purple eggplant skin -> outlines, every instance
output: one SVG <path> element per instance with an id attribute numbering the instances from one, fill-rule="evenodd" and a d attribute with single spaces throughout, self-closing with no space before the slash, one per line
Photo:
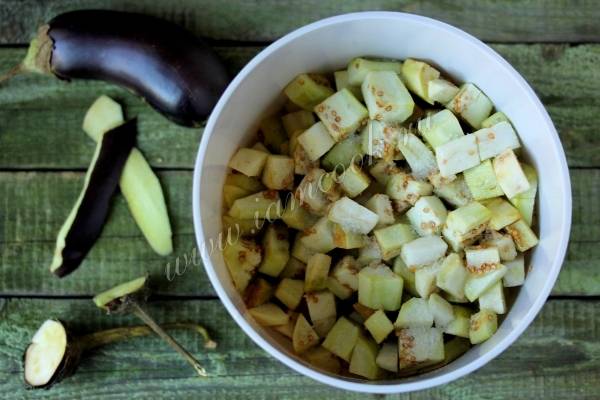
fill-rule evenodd
<path id="1" fill-rule="evenodd" d="M 135 118 L 105 133 L 99 146 L 101 146 L 95 162 L 91 167 L 81 201 L 76 204 L 75 216 L 67 230 L 64 237 L 64 246 L 57 249 L 51 268 L 52 272 L 59 277 L 63 277 L 74 271 L 81 263 L 101 233 L 103 227 L 108 215 L 112 198 L 117 189 L 122 171 L 132 149 L 135 145 L 137 131 Z M 61 242 L 62 237 L 58 237 L 57 244 Z"/>
<path id="2" fill-rule="evenodd" d="M 145 99 L 147 103 L 176 123 L 185 126 L 199 126 L 210 113 L 229 81 L 225 68 L 219 59 L 204 43 L 189 32 L 177 25 L 158 18 L 136 13 L 101 10 L 79 10 L 58 15 L 49 22 L 46 34 L 52 43 L 49 65 L 50 72 L 61 79 L 93 79 L 106 81 L 126 87 Z"/>

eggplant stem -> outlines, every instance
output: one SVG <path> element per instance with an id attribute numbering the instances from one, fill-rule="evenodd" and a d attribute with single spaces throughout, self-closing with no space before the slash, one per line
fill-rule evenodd
<path id="1" fill-rule="evenodd" d="M 82 336 L 78 340 L 81 344 L 82 350 L 86 351 L 115 342 L 131 338 L 151 335 L 155 331 L 145 325 L 137 325 L 139 326 L 121 327 L 104 330 Z M 177 329 L 194 331 L 203 336 L 205 342 L 204 347 L 208 349 L 212 349 L 216 347 L 216 342 L 211 339 L 206 329 L 201 325 L 190 323 L 170 323 L 161 325 L 163 329 L 168 330 Z"/>
<path id="2" fill-rule="evenodd" d="M 157 334 L 182 356 L 183 356 L 201 377 L 207 377 L 208 375 L 206 371 L 196 359 L 186 350 L 171 336 L 154 321 L 136 301 L 131 301 L 131 306 L 134 314 L 138 316 L 145 323 Z"/>
<path id="3" fill-rule="evenodd" d="M 1 76 L 0 77 L 0 85 L 9 80 L 15 76 L 20 74 L 24 72 L 23 66 L 22 64 L 18 64 L 12 68 L 7 72 Z"/>

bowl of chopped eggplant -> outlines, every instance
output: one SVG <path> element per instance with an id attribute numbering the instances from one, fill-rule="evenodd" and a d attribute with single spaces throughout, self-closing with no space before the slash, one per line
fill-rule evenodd
<path id="1" fill-rule="evenodd" d="M 243 330 L 262 348 L 289 367 L 320 382 L 350 390 L 379 393 L 409 392 L 447 383 L 478 369 L 512 344 L 534 319 L 551 291 L 564 258 L 571 222 L 571 192 L 564 152 L 555 129 L 545 109 L 524 79 L 501 57 L 482 42 L 453 27 L 431 19 L 399 13 L 373 12 L 344 15 L 320 21 L 292 32 L 265 49 L 246 66 L 225 91 L 207 123 L 195 167 L 193 201 L 195 232 L 207 273 L 223 304 Z"/>

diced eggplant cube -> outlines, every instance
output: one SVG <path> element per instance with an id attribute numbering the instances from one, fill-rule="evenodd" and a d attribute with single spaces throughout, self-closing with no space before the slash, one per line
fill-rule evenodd
<path id="1" fill-rule="evenodd" d="M 504 195 L 504 193 L 498 183 L 492 164 L 491 160 L 486 160 L 480 164 L 464 171 L 464 179 L 472 195 L 475 200 L 482 200 Z"/>
<path id="2" fill-rule="evenodd" d="M 335 266 L 332 271 L 331 276 L 332 277 L 343 285 L 349 287 L 353 291 L 358 291 L 358 274 L 360 269 L 358 265 L 356 260 L 351 256 L 344 256 Z"/>
<path id="3" fill-rule="evenodd" d="M 260 151 L 248 148 L 240 148 L 234 155 L 229 162 L 228 166 L 234 170 L 238 171 L 249 177 L 260 176 L 267 160 L 268 154 Z"/>
<path id="4" fill-rule="evenodd" d="M 328 255 L 320 253 L 316 253 L 308 259 L 305 275 L 305 283 L 304 288 L 305 292 L 311 292 L 326 289 L 326 283 L 332 259 Z"/>
<path id="5" fill-rule="evenodd" d="M 357 99 L 361 101 L 363 100 L 362 93 L 360 86 L 360 84 L 352 85 L 349 80 L 349 74 L 347 70 L 334 71 L 334 78 L 336 90 L 339 91 L 345 88 L 349 90 Z"/>
<path id="6" fill-rule="evenodd" d="M 494 246 L 476 246 L 472 247 L 467 247 L 465 250 L 466 261 L 469 272 L 479 274 L 487 272 L 496 268 L 500 263 L 500 259 L 498 249 Z"/>
<path id="7" fill-rule="evenodd" d="M 300 303 L 304 294 L 304 280 L 296 280 L 287 278 L 283 278 L 279 283 L 275 292 L 275 297 L 279 300 L 291 310 L 295 310 Z"/>
<path id="8" fill-rule="evenodd" d="M 455 317 L 454 316 L 453 308 L 451 304 L 439 295 L 436 293 L 432 293 L 428 300 L 429 309 L 433 317 L 436 327 L 441 328 L 445 327 L 453 321 Z"/>
<path id="9" fill-rule="evenodd" d="M 392 372 L 398 372 L 398 350 L 397 343 L 385 342 L 380 349 L 376 359 L 376 362 L 379 367 L 385 370 Z"/>
<path id="10" fill-rule="evenodd" d="M 439 174 L 435 174 L 429 177 L 429 179 L 434 188 L 433 190 L 434 194 L 443 199 L 451 205 L 455 207 L 462 207 L 473 201 L 472 195 L 462 175 L 457 176 L 455 179 L 451 180 L 444 178 Z"/>
<path id="11" fill-rule="evenodd" d="M 357 260 L 359 267 L 363 267 L 373 262 L 380 262 L 382 259 L 382 253 L 377 240 L 374 236 L 369 237 L 364 246 L 359 249 L 359 254 Z"/>
<path id="12" fill-rule="evenodd" d="M 352 134 L 345 139 L 339 142 L 323 157 L 321 162 L 322 166 L 325 170 L 330 171 L 348 168 L 351 165 L 361 160 L 364 154 L 362 152 L 362 141 L 359 135 Z"/>
<path id="13" fill-rule="evenodd" d="M 351 297 L 354 292 L 350 287 L 344 285 L 340 282 L 331 276 L 327 277 L 327 289 L 337 297 L 342 300 L 345 300 Z"/>
<path id="14" fill-rule="evenodd" d="M 497 330 L 497 315 L 493 311 L 484 309 L 475 314 L 472 315 L 470 321 L 470 326 L 469 337 L 472 344 L 479 344 L 489 339 Z"/>
<path id="15" fill-rule="evenodd" d="M 436 262 L 432 264 L 421 268 L 415 271 L 415 289 L 417 293 L 421 298 L 426 299 L 436 290 L 436 282 L 441 266 L 441 262 Z"/>
<path id="16" fill-rule="evenodd" d="M 282 325 L 276 325 L 271 327 L 272 329 L 289 338 L 293 340 L 293 332 L 299 315 L 300 314 L 292 311 L 288 311 L 287 313 L 289 317 L 287 323 Z"/>
<path id="17" fill-rule="evenodd" d="M 514 242 L 512 238 L 509 234 L 504 234 L 494 231 L 487 231 L 481 244 L 485 246 L 492 246 L 497 248 L 500 256 L 500 261 L 510 261 L 514 260 L 517 256 L 516 248 Z"/>
<path id="18" fill-rule="evenodd" d="M 465 295 L 469 301 L 473 302 L 477 299 L 486 291 L 503 278 L 507 271 L 506 267 L 499 263 L 496 268 L 484 273 L 471 273 L 470 272 L 465 284 Z"/>
<path id="19" fill-rule="evenodd" d="M 223 250 L 223 257 L 227 266 L 235 287 L 240 293 L 244 292 L 262 259 L 262 252 L 260 247 L 254 241 L 241 239 L 236 241 L 231 244 L 227 243 Z"/>
<path id="20" fill-rule="evenodd" d="M 496 156 L 508 149 L 515 149 L 520 147 L 520 144 L 517 135 L 512 126 L 509 122 L 501 122 L 491 127 L 480 129 L 473 134 L 477 139 L 477 144 L 480 158 L 482 161 Z"/>
<path id="21" fill-rule="evenodd" d="M 443 361 L 445 353 L 444 349 L 443 334 L 441 329 L 435 328 L 414 327 L 410 328 L 403 328 L 398 332 L 399 366 L 400 370 L 408 368 L 424 362 L 436 362 Z"/>
<path id="22" fill-rule="evenodd" d="M 451 253 L 446 257 L 441 265 L 439 272 L 436 279 L 436 286 L 457 298 L 464 298 L 464 288 L 468 273 L 460 256 L 455 253 Z"/>
<path id="23" fill-rule="evenodd" d="M 284 278 L 296 279 L 300 279 L 304 280 L 305 272 L 306 268 L 306 264 L 298 259 L 292 256 L 289 260 L 284 269 L 280 274 L 279 277 Z M 292 254 L 293 256 L 293 248 L 292 250 Z"/>
<path id="24" fill-rule="evenodd" d="M 507 271 L 503 278 L 503 283 L 504 287 L 514 287 L 523 285 L 525 278 L 525 271 L 524 256 L 520 254 L 517 258 L 512 261 L 505 262 L 505 264 Z"/>
<path id="25" fill-rule="evenodd" d="M 423 119 L 418 122 L 418 129 L 421 134 L 433 149 L 434 149 L 454 139 L 464 136 L 462 128 L 456 116 L 450 110 L 442 110 Z"/>
<path id="26" fill-rule="evenodd" d="M 235 200 L 228 213 L 230 217 L 241 219 L 265 219 L 272 220 L 279 219 L 282 213 L 282 205 L 277 191 L 268 190 L 253 194 L 252 195 Z"/>
<path id="27" fill-rule="evenodd" d="M 277 277 L 285 267 L 290 257 L 289 248 L 288 231 L 285 226 L 272 224 L 267 227 L 262 243 L 264 254 L 259 270 L 262 273 L 273 277 Z"/>
<path id="28" fill-rule="evenodd" d="M 335 297 L 328 289 L 323 291 L 307 293 L 305 295 L 306 301 L 310 318 L 314 326 L 320 321 L 331 319 L 335 322 L 336 316 L 336 306 Z M 325 336 L 320 334 L 319 334 L 321 336 Z"/>
<path id="29" fill-rule="evenodd" d="M 358 279 L 359 284 L 358 289 L 358 299 L 360 304 L 373 309 L 383 309 L 387 311 L 394 311 L 399 309 L 401 304 L 403 284 L 403 279 L 399 276 L 393 273 L 390 268 L 383 264 L 368 266 L 364 268 L 359 272 Z"/>
<path id="30" fill-rule="evenodd" d="M 520 212 L 507 201 L 502 198 L 496 198 L 485 202 L 485 207 L 489 209 L 492 215 L 489 225 L 492 230 L 499 230 L 516 221 L 521 218 Z"/>
<path id="31" fill-rule="evenodd" d="M 273 294 L 274 290 L 273 286 L 269 282 L 262 278 L 257 278 L 247 287 L 244 293 L 244 301 L 247 307 L 250 308 L 256 307 L 265 303 L 269 301 Z"/>
<path id="32" fill-rule="evenodd" d="M 313 328 L 302 314 L 299 314 L 293 332 L 292 341 L 294 350 L 297 354 L 301 354 L 309 349 L 318 345 L 319 343 L 319 337 Z"/>
<path id="33" fill-rule="evenodd" d="M 227 175 L 225 181 L 225 185 L 234 186 L 238 187 L 250 193 L 255 193 L 264 190 L 265 186 L 260 182 L 260 180 L 254 177 L 249 177 L 243 174 L 235 173 L 231 173 Z"/>
<path id="34" fill-rule="evenodd" d="M 386 161 L 405 159 L 397 146 L 398 138 L 401 137 L 402 129 L 376 120 L 370 120 L 362 130 L 360 134 L 361 140 L 362 152 L 375 158 L 382 158 Z"/>
<path id="35" fill-rule="evenodd" d="M 428 82 L 428 95 L 430 100 L 438 103 L 445 104 L 452 100 L 459 90 L 457 86 L 450 82 L 444 79 L 434 79 Z"/>
<path id="36" fill-rule="evenodd" d="M 322 122 L 317 122 L 298 136 L 298 141 L 302 146 L 306 152 L 310 160 L 313 161 L 317 160 L 331 149 L 335 144 L 335 142 Z"/>
<path id="37" fill-rule="evenodd" d="M 336 248 L 347 249 L 355 249 L 363 247 L 366 242 L 366 235 L 346 230 L 342 226 L 338 224 L 334 224 L 333 231 L 334 244 Z"/>
<path id="38" fill-rule="evenodd" d="M 314 110 L 327 129 L 329 133 L 336 142 L 340 142 L 355 132 L 358 128 L 368 116 L 368 111 L 352 94 L 348 89 L 343 89 L 329 97 L 316 106 Z"/>
<path id="39" fill-rule="evenodd" d="M 270 154 L 270 152 L 264 144 L 260 142 L 256 142 L 252 147 L 252 149 L 257 150 L 263 152 L 267 154 Z"/>
<path id="40" fill-rule="evenodd" d="M 223 196 L 224 202 L 226 207 L 230 208 L 237 199 L 245 197 L 253 193 L 252 191 L 248 191 L 240 187 L 231 185 L 224 185 L 223 190 Z"/>
<path id="41" fill-rule="evenodd" d="M 486 207 L 475 201 L 473 201 L 467 205 L 458 208 L 448 213 L 446 221 L 446 228 L 458 235 L 460 240 L 464 240 L 478 235 L 484 231 L 488 224 L 491 218 L 491 213 Z"/>
<path id="42" fill-rule="evenodd" d="M 493 126 L 502 122 L 510 122 L 509 120 L 504 113 L 500 112 L 496 112 L 483 121 L 481 125 L 482 128 L 489 128 Z"/>
<path id="43" fill-rule="evenodd" d="M 399 74 L 401 73 L 402 63 L 398 61 L 391 61 L 371 60 L 363 58 L 355 58 L 350 61 L 347 68 L 348 74 L 348 80 L 351 85 L 361 85 L 369 72 L 376 71 L 390 71 Z"/>
<path id="44" fill-rule="evenodd" d="M 509 199 L 509 200 L 519 211 L 527 225 L 531 226 L 533 218 L 534 207 L 537 190 L 537 174 L 534 168 L 526 164 L 521 164 L 522 169 L 526 176 L 529 184 L 529 189 Z"/>
<path id="45" fill-rule="evenodd" d="M 375 342 L 369 338 L 365 337 L 364 335 L 360 335 L 357 340 L 354 348 L 352 354 L 349 367 L 349 372 L 353 374 L 358 375 L 371 380 L 377 379 L 380 375 L 381 371 L 376 362 L 376 359 L 379 348 Z"/>
<path id="46" fill-rule="evenodd" d="M 285 143 L 287 142 L 288 138 L 280 117 L 276 115 L 275 116 L 271 116 L 264 119 L 260 122 L 260 130 L 264 145 L 271 151 L 280 154 L 285 153 Z"/>
<path id="47" fill-rule="evenodd" d="M 304 110 L 300 110 L 282 116 L 281 120 L 284 128 L 287 134 L 288 138 L 290 138 L 299 132 L 303 132 L 308 129 L 315 124 L 316 121 L 312 112 Z"/>
<path id="48" fill-rule="evenodd" d="M 375 179 L 379 184 L 386 185 L 392 175 L 393 176 L 401 172 L 393 161 L 388 161 L 380 160 L 375 163 L 369 170 L 369 172 Z"/>
<path id="49" fill-rule="evenodd" d="M 356 165 L 352 165 L 347 168 L 344 171 L 339 177 L 339 182 L 340 186 L 345 193 L 351 198 L 355 197 L 362 193 L 369 185 L 371 181 L 370 177 L 357 166 Z"/>
<path id="50" fill-rule="evenodd" d="M 284 92 L 289 99 L 295 104 L 307 111 L 313 111 L 314 107 L 333 94 L 334 92 L 331 88 L 321 84 L 307 74 L 299 74 L 293 81 L 288 84 L 284 90 Z"/>
<path id="51" fill-rule="evenodd" d="M 440 77 L 440 72 L 426 63 L 412 59 L 407 59 L 403 62 L 402 69 L 402 78 L 409 90 L 418 95 L 420 98 L 433 105 L 434 101 L 429 96 L 429 82 Z"/>
<path id="52" fill-rule="evenodd" d="M 416 289 L 416 284 L 415 272 L 407 267 L 400 256 L 398 256 L 394 259 L 393 268 L 393 272 L 398 275 L 402 277 L 404 281 L 404 290 L 415 297 L 419 295 Z"/>
<path id="53" fill-rule="evenodd" d="M 417 269 L 433 263 L 445 255 L 448 246 L 444 240 L 439 236 L 433 235 L 419 238 L 416 239 L 403 245 L 401 251 L 401 255 L 402 259 L 409 269 Z"/>
<path id="54" fill-rule="evenodd" d="M 520 252 L 524 252 L 537 245 L 539 241 L 537 237 L 531 228 L 521 219 L 506 227 L 506 231 L 511 235 L 514 241 L 517 248 Z"/>
<path id="55" fill-rule="evenodd" d="M 397 74 L 390 71 L 372 71 L 367 74 L 361 86 L 363 97 L 368 109 L 368 114 L 370 119 L 392 123 L 402 123 L 412 115 L 414 108 L 414 102 L 410 94 Z"/>
<path id="56" fill-rule="evenodd" d="M 438 197 L 434 196 L 424 196 L 419 199 L 412 208 L 407 211 L 406 215 L 417 233 L 421 236 L 440 234 L 447 217 L 447 211 L 444 205 Z"/>
<path id="57" fill-rule="evenodd" d="M 335 248 L 334 231 L 334 224 L 325 217 L 320 218 L 316 224 L 304 231 L 304 235 L 301 240 L 303 245 L 308 248 L 317 252 L 323 253 L 327 253 Z"/>
<path id="58" fill-rule="evenodd" d="M 286 207 L 282 214 L 281 218 L 288 227 L 299 230 L 304 230 L 309 228 L 315 224 L 318 221 L 319 217 L 309 213 L 306 209 L 300 206 L 300 202 L 294 197 L 290 197 L 286 203 Z"/>
<path id="59" fill-rule="evenodd" d="M 459 91 L 451 101 L 445 105 L 446 107 L 458 115 L 472 126 L 473 128 L 478 129 L 481 127 L 481 123 L 489 116 L 493 106 L 492 102 L 489 99 L 481 90 L 471 83 L 466 83 L 461 86 Z"/>
<path id="60" fill-rule="evenodd" d="M 351 356 L 361 331 L 360 327 L 344 317 L 340 317 L 330 331 L 322 344 L 323 347 L 344 360 L 350 363 Z"/>
<path id="61" fill-rule="evenodd" d="M 405 328 L 418 327 L 429 328 L 433 326 L 434 317 L 430 310 L 430 308 L 427 300 L 418 297 L 414 297 L 402 304 L 399 314 L 394 324 L 395 328 Z"/>
<path id="62" fill-rule="evenodd" d="M 296 235 L 292 248 L 291 252 L 291 256 L 297 259 L 303 263 L 307 263 L 309 258 L 314 254 L 318 252 L 318 251 L 304 245 L 303 241 L 304 235 L 300 233 Z M 309 243 L 313 241 L 309 240 Z"/>
<path id="63" fill-rule="evenodd" d="M 382 257 L 384 260 L 388 260 L 400 254 L 403 245 L 415 239 L 417 236 L 411 226 L 406 224 L 399 223 L 383 228 L 377 229 L 373 232 L 381 251 Z"/>
<path id="64" fill-rule="evenodd" d="M 296 175 L 304 175 L 308 174 L 311 170 L 319 168 L 319 160 L 311 161 L 308 156 L 304 148 L 298 143 L 292 151 L 291 149 L 291 154 L 294 160 L 294 171 Z"/>
<path id="65" fill-rule="evenodd" d="M 438 168 L 434 154 L 417 136 L 409 132 L 401 134 L 397 141 L 398 150 L 399 149 L 409 165 L 413 176 L 418 179 L 424 179 L 438 172 Z"/>
<path id="66" fill-rule="evenodd" d="M 319 347 L 313 348 L 304 353 L 304 357 L 311 365 L 333 374 L 339 374 L 341 370 L 341 364 L 338 358 L 333 354 L 321 346 Z"/>
<path id="67" fill-rule="evenodd" d="M 512 198 L 530 189 L 528 180 L 516 156 L 510 148 L 494 158 L 493 165 L 499 185 L 508 198 Z"/>
<path id="68" fill-rule="evenodd" d="M 287 323 L 289 319 L 289 315 L 285 313 L 282 309 L 275 305 L 271 303 L 267 303 L 256 307 L 252 308 L 248 310 L 249 314 L 260 324 L 264 326 L 272 326 L 283 325 Z"/>
<path id="69" fill-rule="evenodd" d="M 378 228 L 393 224 L 395 221 L 393 209 L 392 204 L 388 196 L 384 194 L 379 193 L 374 195 L 366 202 L 365 206 L 374 213 L 378 215 L 378 222 L 376 226 Z"/>
<path id="70" fill-rule="evenodd" d="M 454 318 L 449 324 L 444 327 L 444 333 L 461 337 L 465 338 L 469 338 L 471 312 L 468 308 L 460 306 L 453 305 Z"/>
<path id="71" fill-rule="evenodd" d="M 464 171 L 476 166 L 480 163 L 477 147 L 476 139 L 474 135 L 466 135 L 452 140 L 436 148 L 436 158 L 440 173 L 444 178 Z"/>
<path id="72" fill-rule="evenodd" d="M 332 189 L 327 186 L 327 173 L 321 169 L 311 169 L 304 177 L 298 186 L 295 191 L 295 196 L 300 202 L 301 206 L 306 208 L 313 214 L 321 216 L 325 215 L 327 208 L 331 202 L 328 197 L 326 191 Z"/>
<path id="73" fill-rule="evenodd" d="M 378 344 L 384 341 L 388 336 L 394 329 L 394 325 L 392 323 L 388 318 L 383 310 L 378 310 L 370 316 L 364 323 L 365 327 L 371 334 L 375 340 Z"/>
<path id="74" fill-rule="evenodd" d="M 377 225 L 378 217 L 376 214 L 352 200 L 344 196 L 343 198 L 335 202 L 330 209 L 328 215 L 329 220 L 342 226 L 345 231 L 367 234 Z"/>
<path id="75" fill-rule="evenodd" d="M 293 158 L 281 155 L 269 155 L 265 164 L 262 176 L 262 181 L 267 188 L 274 190 L 292 189 L 294 182 L 294 171 L 295 171 Z"/>
<path id="76" fill-rule="evenodd" d="M 408 205 L 414 205 L 421 196 L 427 196 L 432 194 L 433 186 L 428 182 L 417 180 L 411 176 L 400 171 L 399 173 L 392 175 L 389 179 L 386 186 L 386 193 L 391 199 L 404 201 L 410 204 Z"/>
<path id="77" fill-rule="evenodd" d="M 480 309 L 485 309 L 490 310 L 497 314 L 506 314 L 506 302 L 504 294 L 504 288 L 502 283 L 503 282 L 499 281 L 483 293 L 478 299 Z"/>

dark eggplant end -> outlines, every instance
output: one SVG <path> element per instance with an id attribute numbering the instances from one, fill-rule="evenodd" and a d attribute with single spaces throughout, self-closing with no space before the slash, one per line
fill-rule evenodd
<path id="1" fill-rule="evenodd" d="M 48 389 L 58 382 L 74 373 L 81 359 L 82 349 L 76 341 L 72 339 L 71 335 L 61 321 L 50 319 L 44 322 L 36 332 L 32 338 L 31 342 L 23 354 L 23 376 L 25 385 L 29 389 Z"/>

